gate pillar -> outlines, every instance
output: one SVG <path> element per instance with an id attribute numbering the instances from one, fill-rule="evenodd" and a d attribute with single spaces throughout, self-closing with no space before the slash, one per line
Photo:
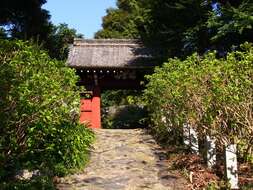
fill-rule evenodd
<path id="1" fill-rule="evenodd" d="M 95 86 L 91 92 L 89 92 L 85 93 L 81 95 L 80 106 L 80 123 L 84 123 L 85 124 L 87 123 L 90 128 L 101 128 L 101 95 L 99 86 Z"/>

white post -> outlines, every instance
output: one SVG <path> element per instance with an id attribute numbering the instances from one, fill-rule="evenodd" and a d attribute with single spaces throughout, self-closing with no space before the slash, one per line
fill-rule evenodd
<path id="1" fill-rule="evenodd" d="M 231 186 L 231 189 L 239 189 L 238 184 L 238 172 L 237 165 L 236 144 L 229 144 L 231 145 L 227 145 L 225 151 L 225 159 L 226 173 L 226 177 Z"/>
<path id="2" fill-rule="evenodd" d="M 185 123 L 187 124 L 183 124 L 183 136 L 184 144 L 189 147 L 190 147 L 191 151 L 194 153 L 198 154 L 199 152 L 198 144 L 198 140 L 197 133 L 194 128 L 192 128 L 189 124 Z"/>
<path id="3" fill-rule="evenodd" d="M 188 124 L 183 124 L 183 139 L 184 143 L 187 147 L 190 146 L 190 133 Z"/>
<path id="4" fill-rule="evenodd" d="M 206 138 L 206 147 L 207 151 L 206 149 L 207 153 L 206 151 L 207 155 L 207 164 L 208 168 L 212 168 L 216 163 L 216 154 L 215 139 L 214 139 L 207 135 Z"/>
<path id="5" fill-rule="evenodd" d="M 192 128 L 189 124 L 190 143 L 191 147 L 191 151 L 196 154 L 199 154 L 198 139 L 197 133 L 194 128 Z"/>

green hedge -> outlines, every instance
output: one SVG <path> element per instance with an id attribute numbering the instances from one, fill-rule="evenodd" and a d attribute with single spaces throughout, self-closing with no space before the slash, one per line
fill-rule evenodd
<path id="1" fill-rule="evenodd" d="M 79 103 L 79 92 L 76 86 L 77 77 L 74 70 L 67 68 L 64 63 L 50 58 L 46 52 L 40 50 L 38 46 L 32 45 L 28 42 L 16 41 L 0 40 L 0 122 L 0 131 L 1 135 L 0 140 L 0 177 L 6 177 L 9 172 L 21 168 L 38 168 L 42 170 L 48 170 L 57 175 L 63 175 L 71 169 L 79 168 L 87 162 L 90 145 L 94 137 L 93 133 L 88 129 L 78 123 Z"/>
<path id="2" fill-rule="evenodd" d="M 216 52 L 208 53 L 203 56 L 195 54 L 184 60 L 176 59 L 171 59 L 161 67 L 156 68 L 154 74 L 146 77 L 149 81 L 144 97 L 147 106 L 150 112 L 154 131 L 157 137 L 165 141 L 170 137 L 180 140 L 182 136 L 182 127 L 184 123 L 188 123 L 194 127 L 200 135 L 204 135 L 208 134 L 215 137 L 219 145 L 223 145 L 226 142 L 238 143 L 240 148 L 240 153 L 247 157 L 252 154 L 253 132 L 253 119 L 252 115 L 253 105 L 253 45 L 245 43 L 240 51 L 228 53 L 225 58 L 217 58 Z"/>

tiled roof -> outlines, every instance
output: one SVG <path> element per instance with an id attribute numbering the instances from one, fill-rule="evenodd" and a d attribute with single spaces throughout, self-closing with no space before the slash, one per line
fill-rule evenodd
<path id="1" fill-rule="evenodd" d="M 79 39 L 75 39 L 72 47 L 71 48 L 67 62 L 67 66 L 74 68 L 141 68 L 152 67 L 156 64 L 152 55 L 152 51 L 150 49 L 143 47 L 141 43 L 137 40 L 119 39 L 97 39 L 91 40 Z"/>

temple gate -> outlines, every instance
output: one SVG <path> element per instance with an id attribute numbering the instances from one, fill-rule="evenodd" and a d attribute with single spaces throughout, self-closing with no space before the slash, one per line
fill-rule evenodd
<path id="1" fill-rule="evenodd" d="M 91 40 L 75 39 L 68 58 L 67 63 L 68 66 L 76 69 L 76 73 L 80 76 L 80 81 L 78 81 L 76 85 L 85 86 L 86 92 L 81 93 L 80 110 L 80 122 L 83 123 L 88 122 L 91 128 L 101 128 L 101 93 L 103 90 L 116 89 L 141 89 L 141 82 L 144 81 L 144 75 L 152 72 L 155 65 L 154 52 L 149 49 L 144 47 L 138 40 L 114 39 L 97 39 Z"/>

